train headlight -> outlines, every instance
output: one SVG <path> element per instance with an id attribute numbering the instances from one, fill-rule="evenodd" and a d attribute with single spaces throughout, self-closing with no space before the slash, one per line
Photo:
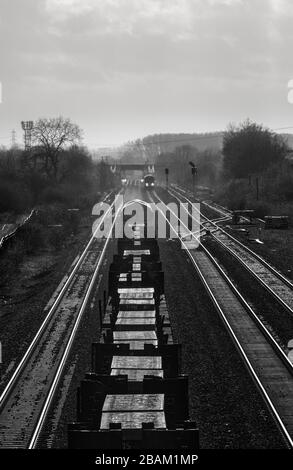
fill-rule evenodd
<path id="1" fill-rule="evenodd" d="M 154 183 L 152 181 L 151 186 L 154 186 Z"/>
<path id="2" fill-rule="evenodd" d="M 150 186 L 148 185 L 150 184 L 146 183 L 146 187 Z"/>
<path id="3" fill-rule="evenodd" d="M 141 183 L 145 182 L 144 181 L 144 179 L 141 179 Z"/>

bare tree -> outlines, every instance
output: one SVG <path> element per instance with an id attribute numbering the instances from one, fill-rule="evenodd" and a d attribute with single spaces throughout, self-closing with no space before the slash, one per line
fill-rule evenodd
<path id="1" fill-rule="evenodd" d="M 79 126 L 71 122 L 70 119 L 66 119 L 62 117 L 57 118 L 40 118 L 35 124 L 32 133 L 33 144 L 38 147 L 39 155 L 43 162 L 44 169 L 48 176 L 52 176 L 57 179 L 58 174 L 60 159 L 63 150 L 69 145 L 74 145 L 80 143 L 82 132 Z"/>

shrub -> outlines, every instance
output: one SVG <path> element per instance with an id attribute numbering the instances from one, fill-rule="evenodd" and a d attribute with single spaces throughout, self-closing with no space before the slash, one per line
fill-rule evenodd
<path id="1" fill-rule="evenodd" d="M 0 286 L 5 285 L 9 280 L 13 274 L 17 271 L 22 260 L 24 255 L 23 242 L 18 240 L 14 240 L 13 244 L 7 247 L 0 252 Z"/>
<path id="2" fill-rule="evenodd" d="M 65 237 L 64 235 L 64 231 L 61 227 L 59 228 L 55 227 L 57 228 L 54 228 L 50 229 L 48 236 L 48 240 L 50 244 L 54 247 L 55 250 L 57 250 L 61 248 L 64 242 Z"/>
<path id="3" fill-rule="evenodd" d="M 29 223 L 19 228 L 17 235 L 18 240 L 23 240 L 24 250 L 28 253 L 32 253 L 38 250 L 44 246 L 45 240 L 45 233 L 44 229 L 41 224 L 35 223 Z"/>
<path id="4" fill-rule="evenodd" d="M 246 208 L 246 203 L 248 192 L 247 185 L 247 181 L 241 180 L 232 180 L 227 183 L 222 185 L 217 191 L 215 195 L 216 199 L 220 202 L 225 205 L 232 210 L 240 210 Z"/>
<path id="5" fill-rule="evenodd" d="M 0 212 L 4 212 L 9 211 L 17 213 L 21 213 L 26 211 L 30 206 L 31 199 L 29 193 L 20 185 L 7 181 L 2 180 L 0 183 Z"/>
<path id="6" fill-rule="evenodd" d="M 293 182 L 292 177 L 288 176 L 286 176 L 281 179 L 279 187 L 279 192 L 283 194 L 284 195 L 284 199 L 288 201 L 292 201 L 293 199 Z"/>
<path id="7" fill-rule="evenodd" d="M 267 215 L 269 215 L 271 214 L 271 210 L 270 206 L 262 202 L 254 202 L 248 207 L 251 209 L 255 211 L 255 217 L 264 219 L 263 218 Z"/>
<path id="8" fill-rule="evenodd" d="M 45 203 L 50 204 L 57 203 L 64 204 L 68 204 L 70 200 L 70 196 L 66 190 L 61 186 L 52 186 L 54 187 L 49 187 L 45 189 L 42 195 L 42 199 Z"/>

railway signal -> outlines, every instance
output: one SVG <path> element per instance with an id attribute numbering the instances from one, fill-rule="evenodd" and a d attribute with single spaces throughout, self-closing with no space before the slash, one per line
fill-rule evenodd
<path id="1" fill-rule="evenodd" d="M 197 168 L 193 162 L 189 162 L 190 167 L 191 166 L 192 179 L 193 191 L 194 196 L 195 194 L 195 178 L 197 175 Z"/>
<path id="2" fill-rule="evenodd" d="M 168 183 L 169 169 L 167 168 L 165 168 L 166 183 L 166 189 L 168 189 Z"/>

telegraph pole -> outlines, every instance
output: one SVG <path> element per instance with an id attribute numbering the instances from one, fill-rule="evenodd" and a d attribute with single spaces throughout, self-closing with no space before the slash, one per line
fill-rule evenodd
<path id="1" fill-rule="evenodd" d="M 168 190 L 169 183 L 168 179 L 169 173 L 169 169 L 167 168 L 165 168 L 166 183 L 166 189 Z"/>
<path id="2" fill-rule="evenodd" d="M 256 199 L 258 202 L 259 198 L 259 179 L 260 178 L 256 177 Z"/>
<path id="3" fill-rule="evenodd" d="M 11 147 L 12 149 L 16 147 L 16 132 L 14 128 L 11 133 Z"/>

